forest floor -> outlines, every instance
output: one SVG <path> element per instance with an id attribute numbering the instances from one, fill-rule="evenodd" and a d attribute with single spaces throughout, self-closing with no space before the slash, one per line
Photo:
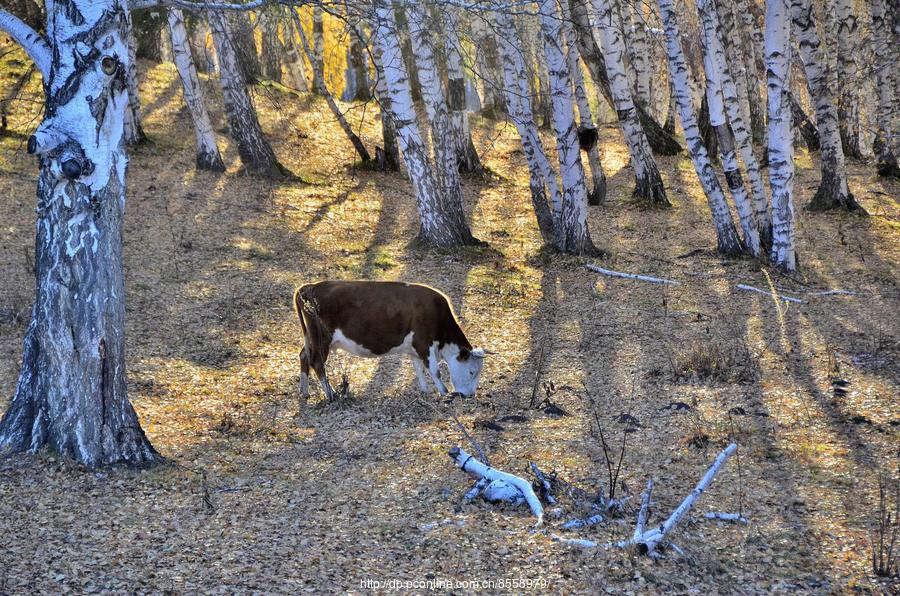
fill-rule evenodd
<path id="1" fill-rule="evenodd" d="M 589 209 L 593 239 L 611 254 L 602 266 L 680 280 L 674 287 L 601 277 L 585 269 L 585 260 L 543 252 L 529 200 L 527 172 L 512 125 L 478 120 L 476 143 L 491 174 L 465 180 L 465 202 L 474 233 L 489 246 L 441 253 L 415 247 L 415 205 L 408 182 L 398 175 L 356 169 L 353 151 L 321 100 L 264 87 L 256 89 L 263 126 L 282 161 L 304 181 L 271 182 L 240 175 L 235 148 L 219 134 L 230 171 L 222 177 L 194 171 L 194 137 L 172 66 L 142 65 L 145 129 L 151 141 L 132 150 L 125 235 L 129 392 L 144 429 L 167 463 L 148 470 L 88 470 L 48 453 L 0 459 L 0 593 L 110 591 L 234 592 L 365 591 L 365 580 L 510 582 L 457 587 L 454 592 L 496 592 L 518 580 L 553 592 L 720 593 L 887 591 L 899 589 L 872 576 L 870 558 L 879 474 L 897 474 L 900 372 L 900 184 L 877 178 L 869 165 L 851 162 L 851 189 L 872 216 L 797 211 L 801 272 L 789 279 L 749 261 L 718 257 L 706 203 L 686 155 L 659 159 L 673 210 L 646 210 L 632 202 L 633 173 L 616 127 L 602 128 L 601 148 L 610 188 L 606 204 Z M 449 295 L 472 342 L 499 353 L 487 359 L 478 396 L 447 403 L 418 391 L 411 364 L 399 356 L 367 361 L 339 353 L 329 362 L 332 382 L 348 377 L 350 395 L 338 404 L 324 404 L 316 380 L 310 405 L 298 415 L 298 356 L 303 340 L 290 300 L 296 285 L 326 278 L 402 279 L 435 285 Z M 526 508 L 459 502 L 473 480 L 453 466 L 446 452 L 456 444 L 472 450 L 452 419 L 455 414 L 500 469 L 524 475 L 529 461 L 591 491 L 609 482 L 594 417 L 617 454 L 628 424 L 622 414 L 633 416 L 618 489 L 637 499 L 648 478 L 656 480 L 654 520 L 661 520 L 688 494 L 721 448 L 734 438 L 740 446 L 673 538 L 684 551 L 655 561 L 618 548 L 585 550 L 560 544 L 538 531 Z M 32 297 L 35 164 L 23 147 L 40 109 L 33 81 L 0 142 L 0 392 L 4 403 L 13 394 Z M 634 507 L 620 518 L 565 535 L 607 542 L 632 535 Z M 807 204 L 818 184 L 818 161 L 802 151 L 797 158 L 796 202 Z M 376 106 L 356 105 L 348 112 L 369 148 L 380 142 Z M 800 305 L 734 289 L 740 282 L 768 290 L 770 282 L 808 301 Z M 751 521 L 746 527 L 705 520 L 704 511 L 739 511 Z M 545 382 L 565 417 L 529 407 L 545 397 Z M 813 296 L 825 288 L 851 290 L 855 295 Z M 212 112 L 220 133 L 224 122 L 218 106 Z M 846 391 L 834 391 L 833 379 L 846 379 Z"/>

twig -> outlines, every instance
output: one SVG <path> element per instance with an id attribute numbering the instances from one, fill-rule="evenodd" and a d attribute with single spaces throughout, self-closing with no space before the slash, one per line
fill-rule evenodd
<path id="1" fill-rule="evenodd" d="M 624 273 L 602 268 L 596 265 L 590 264 L 586 264 L 585 267 L 590 270 L 607 276 L 638 280 L 656 284 L 675 285 L 680 285 L 681 282 L 667 279 L 637 274 Z"/>
<path id="2" fill-rule="evenodd" d="M 807 302 L 801 299 L 777 294 L 773 292 L 768 292 L 755 287 L 743 284 L 737 284 L 736 288 L 744 291 L 748 291 L 757 293 L 788 302 L 802 304 L 806 304 Z"/>
<path id="3" fill-rule="evenodd" d="M 635 531 L 633 538 L 636 542 L 644 532 L 644 529 L 649 517 L 649 510 L 653 487 L 653 478 L 649 479 L 646 488 L 642 495 L 642 503 L 638 514 Z"/>

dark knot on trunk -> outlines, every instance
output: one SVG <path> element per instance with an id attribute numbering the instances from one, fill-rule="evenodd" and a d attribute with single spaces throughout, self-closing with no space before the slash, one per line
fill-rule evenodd
<path id="1" fill-rule="evenodd" d="M 81 165 L 75 159 L 71 159 L 61 163 L 62 170 L 65 177 L 71 180 L 75 179 L 80 177 L 82 173 L 82 169 Z"/>
<path id="2" fill-rule="evenodd" d="M 578 136 L 580 149 L 586 152 L 590 151 L 595 145 L 598 139 L 598 132 L 596 127 L 579 126 L 578 129 Z"/>

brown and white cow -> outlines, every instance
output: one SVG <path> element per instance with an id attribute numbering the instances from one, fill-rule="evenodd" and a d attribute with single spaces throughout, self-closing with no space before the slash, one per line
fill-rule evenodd
<path id="1" fill-rule="evenodd" d="M 485 355 L 484 350 L 473 348 L 461 328 L 446 295 L 426 285 L 398 282 L 366 281 L 324 281 L 302 286 L 295 291 L 294 302 L 303 330 L 305 344 L 300 356 L 301 363 L 300 394 L 305 401 L 309 394 L 309 367 L 316 372 L 327 398 L 333 398 L 333 391 L 326 377 L 325 363 L 331 351 L 338 348 L 358 356 L 371 357 L 397 353 L 409 354 L 412 358 L 419 386 L 425 392 L 429 391 L 425 373 L 426 368 L 441 396 L 449 392 L 440 377 L 440 359 L 447 363 L 454 390 L 466 396 L 473 395 L 477 387 Z"/>

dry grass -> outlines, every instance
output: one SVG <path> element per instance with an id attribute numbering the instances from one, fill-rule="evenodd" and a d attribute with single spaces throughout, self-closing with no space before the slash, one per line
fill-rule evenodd
<path id="1" fill-rule="evenodd" d="M 736 282 L 767 287 L 758 265 L 717 257 L 705 203 L 684 156 L 659 160 L 675 209 L 648 212 L 633 206 L 626 150 L 615 128 L 601 128 L 603 159 L 610 181 L 609 202 L 589 215 L 594 239 L 613 254 L 607 267 L 683 280 L 677 289 L 606 278 L 585 271 L 582 260 L 542 252 L 528 197 L 527 176 L 511 125 L 479 121 L 476 142 L 496 177 L 465 182 L 466 204 L 475 234 L 490 246 L 445 254 L 409 245 L 416 226 L 410 187 L 401 177 L 352 169 L 353 153 L 320 101 L 268 92 L 257 96 L 264 127 L 286 165 L 314 184 L 275 184 L 239 176 L 234 148 L 221 136 L 230 172 L 221 178 L 193 171 L 193 137 L 170 66 L 155 66 L 145 77 L 143 98 L 151 143 L 132 151 L 125 251 L 130 395 L 150 439 L 171 463 L 146 471 L 111 470 L 95 474 L 48 454 L 0 460 L 0 573 L 5 591 L 216 591 L 356 590 L 365 578 L 545 578 L 551 591 L 730 592 L 889 590 L 871 576 L 869 539 L 878 478 L 898 441 L 898 389 L 900 186 L 874 177 L 868 167 L 852 164 L 851 187 L 873 217 L 799 212 L 800 276 L 772 280 L 786 289 L 846 288 L 859 295 L 811 298 L 808 305 L 776 305 L 768 297 L 734 292 Z M 291 291 L 299 283 L 327 277 L 417 280 L 449 293 L 472 339 L 502 354 L 487 363 L 478 399 L 445 404 L 419 394 L 410 365 L 396 357 L 375 361 L 339 356 L 330 365 L 333 380 L 347 374 L 353 399 L 339 407 L 314 405 L 298 416 L 296 386 L 301 335 L 291 308 Z M 659 511 L 669 510 L 689 491 L 725 440 L 740 438 L 746 528 L 706 522 L 699 512 L 738 509 L 737 467 L 729 463 L 679 533 L 686 554 L 655 563 L 617 551 L 580 552 L 530 531 L 525 510 L 457 502 L 470 483 L 448 460 L 446 450 L 463 441 L 452 419 L 456 414 L 502 469 L 523 473 L 529 460 L 587 488 L 605 476 L 602 449 L 590 435 L 594 409 L 610 434 L 619 437 L 625 412 L 641 422 L 630 440 L 620 479 L 634 495 L 652 474 Z M 0 278 L 0 309 L 26 309 L 34 286 L 23 248 L 33 243 L 34 162 L 19 149 L 34 112 L 25 103 L 11 118 L 17 134 L 0 139 Z M 0 320 L 0 395 L 14 390 L 26 319 Z M 554 418 L 527 408 L 543 351 L 541 379 L 557 387 L 553 400 L 572 415 Z M 379 141 L 375 107 L 354 106 L 349 114 L 370 146 Z M 632 531 L 632 516 L 579 534 L 605 542 Z M 797 171 L 798 204 L 809 201 L 818 177 L 813 159 Z M 667 375 L 674 354 L 686 354 L 687 369 L 708 370 L 712 383 Z M 494 432 L 474 423 L 513 414 L 528 417 Z M 831 388 L 835 365 L 849 385 L 838 399 Z M 719 346 L 718 352 L 691 357 L 698 346 Z M 420 529 L 445 517 L 461 523 Z"/>

